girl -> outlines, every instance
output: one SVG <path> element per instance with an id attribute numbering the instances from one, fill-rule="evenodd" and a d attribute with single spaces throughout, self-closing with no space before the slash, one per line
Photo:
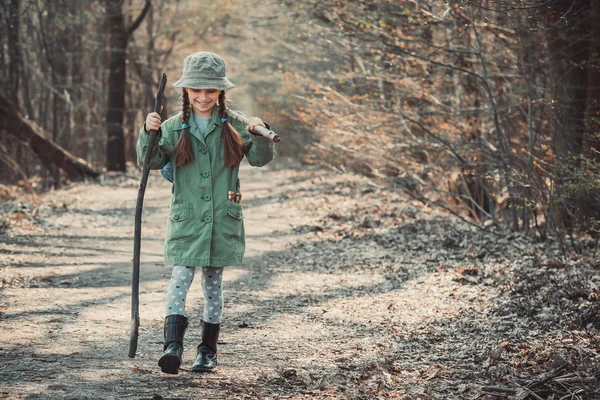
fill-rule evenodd
<path id="1" fill-rule="evenodd" d="M 169 218 L 168 216 L 164 253 L 165 264 L 174 265 L 167 293 L 164 329 L 164 353 L 158 363 L 164 373 L 177 374 L 182 360 L 184 334 L 189 322 L 184 314 L 187 293 L 196 274 L 200 273 L 204 299 L 201 342 L 197 348 L 197 355 L 192 372 L 213 371 L 217 364 L 217 345 L 223 308 L 222 281 L 224 267 L 241 263 L 245 248 L 244 217 L 240 200 L 239 163 L 245 155 L 252 166 L 264 166 L 274 158 L 273 141 L 258 135 L 250 135 L 256 126 L 267 126 L 258 118 L 251 118 L 247 125 L 228 119 L 226 112 L 226 90 L 235 86 L 227 79 L 225 60 L 212 52 L 197 52 L 185 58 L 182 76 L 173 86 L 182 88 L 182 111 L 164 122 L 156 112 L 148 114 L 137 143 L 138 164 L 142 165 L 148 145 L 148 131 L 157 129 L 160 139 L 152 154 L 151 169 L 161 169 L 171 162 L 173 183 Z"/>

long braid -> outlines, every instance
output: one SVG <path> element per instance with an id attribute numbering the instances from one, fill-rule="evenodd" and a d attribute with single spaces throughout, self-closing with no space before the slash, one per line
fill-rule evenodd
<path id="1" fill-rule="evenodd" d="M 244 145 L 242 136 L 237 131 L 230 123 L 226 121 L 222 125 L 222 130 L 224 149 L 225 159 L 224 161 L 226 166 L 231 167 L 238 165 L 244 156 Z M 225 91 L 221 91 L 218 98 L 219 114 L 220 118 L 227 118 L 226 107 L 226 98 Z"/>
<path id="2" fill-rule="evenodd" d="M 222 90 L 219 95 L 218 102 L 219 112 L 219 116 L 222 118 L 227 118 L 226 108 L 226 95 L 224 90 Z"/>
<path id="3" fill-rule="evenodd" d="M 176 145 L 168 154 L 173 154 L 176 166 L 180 166 L 190 162 L 193 158 L 193 152 L 189 128 L 184 128 Z M 190 102 L 188 94 L 185 88 L 182 88 L 182 115 L 181 120 L 182 124 L 186 124 L 189 125 L 189 120 L 191 112 Z"/>
<path id="4" fill-rule="evenodd" d="M 182 87 L 182 124 L 188 124 L 191 111 L 189 96 L 186 89 Z"/>

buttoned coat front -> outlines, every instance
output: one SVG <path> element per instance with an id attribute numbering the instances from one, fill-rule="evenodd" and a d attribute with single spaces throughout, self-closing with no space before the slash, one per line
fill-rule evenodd
<path id="1" fill-rule="evenodd" d="M 201 134 L 191 116 L 188 121 L 194 157 L 192 161 L 182 166 L 176 166 L 173 159 L 173 181 L 170 211 L 167 219 L 164 252 L 164 260 L 166 265 L 225 267 L 242 263 L 245 247 L 244 213 L 241 204 L 228 200 L 228 191 L 240 192 L 239 166 L 227 167 L 224 163 L 224 150 L 222 136 L 222 123 L 216 106 L 205 135 Z M 268 164 L 274 157 L 274 143 L 269 139 L 248 133 L 244 124 L 227 119 L 243 137 L 246 158 L 250 165 L 259 167 Z M 162 136 L 152 155 L 150 169 L 160 169 L 171 160 L 167 152 L 174 148 L 182 132 L 181 112 L 161 124 Z M 148 135 L 142 126 L 137 143 L 138 164 L 142 166 L 148 144 Z"/>

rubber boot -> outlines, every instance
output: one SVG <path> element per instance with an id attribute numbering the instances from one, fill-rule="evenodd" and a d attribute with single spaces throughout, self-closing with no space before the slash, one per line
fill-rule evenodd
<path id="1" fill-rule="evenodd" d="M 159 359 L 158 364 L 161 368 L 162 372 L 170 374 L 178 374 L 180 366 L 182 362 L 183 344 L 185 331 L 188 325 L 188 321 L 186 317 L 182 315 L 170 315 L 165 318 L 164 329 L 164 355 Z"/>
<path id="2" fill-rule="evenodd" d="M 202 342 L 197 348 L 197 357 L 192 367 L 192 372 L 209 372 L 214 371 L 217 365 L 217 344 L 220 328 L 220 324 L 211 324 L 204 321 L 202 323 Z"/>

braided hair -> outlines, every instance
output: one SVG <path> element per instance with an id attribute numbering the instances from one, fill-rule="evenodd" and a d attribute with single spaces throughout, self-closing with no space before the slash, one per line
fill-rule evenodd
<path id="1" fill-rule="evenodd" d="M 238 165 L 244 156 L 244 145 L 242 136 L 237 131 L 228 121 L 224 121 L 222 127 L 222 134 L 224 147 L 225 163 L 226 166 L 231 167 Z M 218 98 L 219 114 L 220 118 L 227 118 L 226 107 L 226 98 L 225 91 L 221 91 Z"/>
<path id="2" fill-rule="evenodd" d="M 189 127 L 183 129 L 176 146 L 167 154 L 174 156 L 176 166 L 180 166 L 190 162 L 193 158 L 193 152 L 190 134 Z M 191 110 L 189 97 L 185 88 L 182 88 L 182 112 L 181 123 L 189 126 L 189 121 Z"/>
<path id="3" fill-rule="evenodd" d="M 176 166 L 180 166 L 192 161 L 194 157 L 189 128 L 189 123 L 192 108 L 191 108 L 188 94 L 185 88 L 182 88 L 182 112 L 181 123 L 188 127 L 182 129 L 182 133 L 176 145 L 168 154 L 174 158 Z M 222 125 L 222 133 L 225 159 L 224 160 L 226 166 L 231 167 L 238 165 L 244 156 L 244 145 L 242 136 L 237 131 L 229 122 L 225 121 Z M 219 114 L 220 118 L 227 118 L 226 107 L 226 98 L 225 91 L 221 91 L 218 100 Z"/>

